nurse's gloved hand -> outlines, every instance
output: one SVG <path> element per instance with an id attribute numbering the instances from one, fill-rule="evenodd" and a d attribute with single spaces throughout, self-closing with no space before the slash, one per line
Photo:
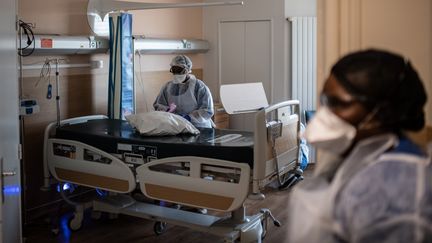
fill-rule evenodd
<path id="1" fill-rule="evenodd" d="M 191 117 L 187 114 L 180 114 L 180 116 L 181 116 L 190 122 L 191 121 Z"/>
<path id="2" fill-rule="evenodd" d="M 176 110 L 176 106 L 175 103 L 170 103 L 169 106 L 168 110 L 167 111 L 167 112 L 172 113 Z"/>

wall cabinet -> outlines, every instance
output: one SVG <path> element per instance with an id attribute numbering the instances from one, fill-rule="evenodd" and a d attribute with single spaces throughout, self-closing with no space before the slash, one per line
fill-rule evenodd
<path id="1" fill-rule="evenodd" d="M 255 21 L 234 21 L 220 22 L 219 29 L 219 81 L 220 85 L 227 84 L 262 82 L 268 100 L 271 100 L 271 91 L 272 81 L 271 73 L 272 69 L 271 46 L 272 35 L 271 30 L 271 20 L 259 20 Z M 254 127 L 254 114 L 239 114 L 230 116 L 230 128 L 232 129 L 252 131 Z M 242 94 L 238 94 L 240 99 Z"/>

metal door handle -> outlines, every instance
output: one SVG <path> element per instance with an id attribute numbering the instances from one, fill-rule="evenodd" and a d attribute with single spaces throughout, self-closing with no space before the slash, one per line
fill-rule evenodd
<path id="1" fill-rule="evenodd" d="M 14 171 L 11 171 L 7 172 L 2 172 L 2 176 L 4 177 L 17 175 L 16 174 L 16 172 Z"/>
<path id="2" fill-rule="evenodd" d="M 3 172 L 3 158 L 0 158 L 0 172 L 1 190 L 1 194 L 2 202 L 3 204 L 5 199 L 4 196 L 4 177 L 10 176 L 14 176 L 16 175 L 16 171 L 9 171 Z"/>
<path id="3" fill-rule="evenodd" d="M 0 167 L 1 177 L 13 176 L 17 174 L 16 171 L 7 171 L 3 172 L 3 158 L 0 158 Z"/>

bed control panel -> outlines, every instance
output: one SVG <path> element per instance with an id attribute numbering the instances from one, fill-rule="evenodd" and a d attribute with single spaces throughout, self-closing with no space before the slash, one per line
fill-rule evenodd
<path id="1" fill-rule="evenodd" d="M 127 144 L 122 143 L 118 143 L 117 146 L 117 153 L 123 155 L 123 158 L 126 163 L 140 165 L 155 159 L 157 159 L 157 147 L 145 145 Z"/>
<path id="2" fill-rule="evenodd" d="M 76 146 L 71 145 L 67 144 L 53 143 L 53 151 L 54 155 L 55 155 L 72 159 L 75 159 L 77 150 Z"/>
<path id="3" fill-rule="evenodd" d="M 84 160 L 89 161 L 101 163 L 106 164 L 110 164 L 112 161 L 113 160 L 109 158 L 104 156 L 97 152 L 92 151 L 84 148 L 83 155 Z"/>

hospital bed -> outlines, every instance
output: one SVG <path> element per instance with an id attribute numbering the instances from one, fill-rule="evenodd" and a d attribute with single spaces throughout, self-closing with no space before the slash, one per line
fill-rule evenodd
<path id="1" fill-rule="evenodd" d="M 57 180 L 109 191 L 111 195 L 90 202 L 94 211 L 130 215 L 157 221 L 155 225 L 155 233 L 162 233 L 166 222 L 221 236 L 229 243 L 240 239 L 240 242 L 259 242 L 266 231 L 268 217 L 272 218 L 275 224 L 279 224 L 266 208 L 251 217 L 245 214 L 244 202 L 248 195 L 263 198 L 262 189 L 276 179 L 283 185 L 282 179 L 296 171 L 299 148 L 298 132 L 299 128 L 299 101 L 293 100 L 279 103 L 257 111 L 254 132 L 202 128 L 199 135 L 184 135 L 157 137 L 147 137 L 139 135 L 126 121 L 109 119 L 102 116 L 79 117 L 61 121 L 59 126 L 54 123 L 46 126 L 44 143 L 44 161 L 46 176 L 50 174 Z M 208 209 L 230 214 L 222 217 L 196 213 L 135 201 L 129 194 L 138 187 L 147 198 L 199 208 Z M 78 205 L 69 226 L 73 229 L 80 228 L 83 215 L 83 206 Z"/>

